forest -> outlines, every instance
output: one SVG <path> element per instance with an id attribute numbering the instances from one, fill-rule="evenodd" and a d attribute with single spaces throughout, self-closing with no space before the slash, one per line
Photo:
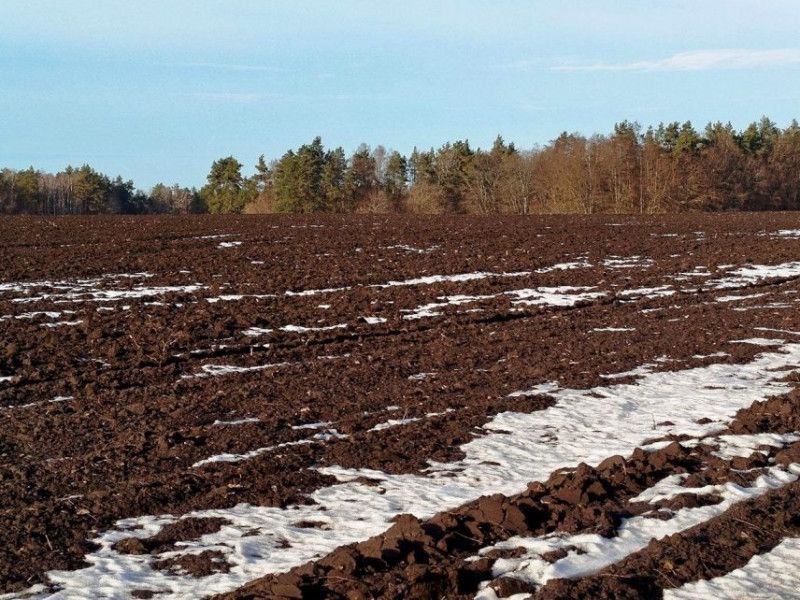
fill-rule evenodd
<path id="1" fill-rule="evenodd" d="M 112 178 L 88 166 L 68 167 L 54 175 L 31 167 L 25 170 L 3 169 L 0 173 L 0 214 L 140 214 L 338 212 L 436 214 L 530 214 L 661 213 L 695 211 L 775 211 L 800 209 L 800 126 L 795 119 L 783 130 L 765 116 L 740 131 L 720 122 L 710 123 L 700 132 L 689 122 L 674 122 L 644 129 L 637 122 L 622 121 L 608 134 L 584 135 L 566 132 L 545 145 L 522 150 L 498 136 L 490 149 L 472 148 L 468 140 L 444 143 L 439 149 L 414 150 L 407 156 L 380 146 L 360 145 L 349 157 L 341 147 L 326 150 L 320 137 L 274 160 L 259 156 L 252 176 L 243 175 L 244 165 L 231 155 L 214 161 L 201 189 L 159 183 L 146 193 L 120 176 Z"/>

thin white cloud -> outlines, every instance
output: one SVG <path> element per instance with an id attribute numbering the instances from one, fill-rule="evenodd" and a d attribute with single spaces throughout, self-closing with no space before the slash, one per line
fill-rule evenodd
<path id="1" fill-rule="evenodd" d="M 199 100 L 228 103 L 249 104 L 270 101 L 283 101 L 287 98 L 281 94 L 261 93 L 214 92 L 192 92 L 188 93 L 179 93 L 174 95 L 178 97 L 189 98 Z"/>
<path id="2" fill-rule="evenodd" d="M 177 94 L 178 96 L 204 100 L 239 103 L 252 103 L 266 101 L 289 103 L 330 102 L 380 101 L 387 99 L 388 96 L 372 94 L 291 94 L 265 93 L 212 92 L 193 92 Z"/>
<path id="3" fill-rule="evenodd" d="M 800 66 L 800 49 L 751 50 L 733 49 L 719 49 L 717 50 L 699 50 L 680 53 L 664 59 L 617 64 L 567 64 L 551 67 L 551 70 L 570 71 L 698 71 L 729 69 L 755 69 L 794 66 Z"/>
<path id="4" fill-rule="evenodd" d="M 282 70 L 281 68 L 272 66 L 264 65 L 243 64 L 229 63 L 195 62 L 178 62 L 176 63 L 160 63 L 164 66 L 179 68 L 207 69 L 231 71 L 264 71 L 277 72 Z"/>

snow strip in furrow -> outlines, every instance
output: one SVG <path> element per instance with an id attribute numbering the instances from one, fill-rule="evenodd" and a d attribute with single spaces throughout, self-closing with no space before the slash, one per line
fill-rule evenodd
<path id="1" fill-rule="evenodd" d="M 220 462 L 239 462 L 254 458 L 260 455 L 277 449 L 301 445 L 309 444 L 320 441 L 324 442 L 333 439 L 345 439 L 349 436 L 340 433 L 334 429 L 327 429 L 326 431 L 316 434 L 309 438 L 256 449 L 242 454 L 235 454 L 227 453 L 216 455 L 199 461 L 191 466 L 195 468 L 208 464 Z"/>
<path id="2" fill-rule="evenodd" d="M 721 503 L 704 507 L 678 510 L 672 518 L 667 520 L 639 517 L 624 520 L 618 529 L 616 538 L 608 538 L 595 534 L 562 535 L 556 534 L 533 538 L 514 537 L 485 551 L 523 547 L 527 549 L 527 554 L 515 559 L 499 559 L 492 569 L 495 578 L 507 575 L 538 585 L 545 585 L 549 580 L 561 578 L 576 579 L 593 574 L 643 549 L 654 539 L 659 540 L 701 524 L 721 514 L 739 502 L 758 497 L 771 490 L 782 487 L 797 480 L 800 473 L 800 464 L 792 464 L 788 471 L 778 468 L 770 469 L 768 474 L 760 476 L 752 487 L 741 487 L 730 483 L 723 486 L 711 486 L 713 490 L 681 488 L 682 493 L 707 493 L 716 492 L 724 499 Z M 566 557 L 553 563 L 543 560 L 542 554 L 561 549 L 570 549 Z M 491 588 L 486 588 L 476 595 L 476 600 L 496 600 L 497 596 Z M 795 576 L 795 584 L 800 583 L 800 579 Z M 582 554 L 570 548 L 578 548 Z"/>
<path id="3" fill-rule="evenodd" d="M 561 287 L 541 287 L 534 289 L 523 289 L 506 292 L 506 295 L 517 297 L 511 302 L 516 306 L 522 305 L 527 306 L 539 305 L 562 306 L 574 306 L 579 302 L 590 301 L 605 296 L 604 292 L 590 292 L 594 287 L 559 286 Z"/>
<path id="4" fill-rule="evenodd" d="M 282 326 L 280 329 L 285 332 L 301 333 L 316 332 L 330 331 L 338 329 L 344 329 L 348 327 L 348 324 L 336 324 L 338 325 L 315 327 L 310 327 L 294 325 L 290 325 Z"/>
<path id="5" fill-rule="evenodd" d="M 547 267 L 541 268 L 536 270 L 535 273 L 540 274 L 544 274 L 557 271 L 570 270 L 585 268 L 591 268 L 592 264 L 584 256 L 575 262 L 560 263 Z"/>
<path id="6" fill-rule="evenodd" d="M 231 590 L 268 573 L 281 572 L 327 554 L 337 547 L 378 535 L 390 527 L 390 518 L 406 512 L 423 519 L 488 494 L 499 493 L 510 495 L 523 491 L 529 481 L 546 480 L 554 470 L 583 463 L 596 464 L 613 454 L 628 455 L 648 439 L 673 433 L 700 437 L 720 431 L 736 411 L 766 397 L 789 392 L 792 386 L 782 381 L 790 370 L 800 370 L 800 344 L 785 344 L 781 350 L 763 354 L 746 365 L 719 364 L 681 371 L 646 374 L 635 384 L 617 385 L 586 390 L 562 390 L 551 393 L 558 400 L 553 407 L 531 414 L 505 412 L 496 416 L 483 428 L 486 434 L 461 447 L 466 457 L 457 463 L 433 463 L 427 475 L 393 475 L 366 469 L 325 468 L 320 471 L 337 477 L 342 483 L 318 490 L 311 496 L 317 504 L 283 509 L 242 504 L 228 510 L 202 510 L 186 516 L 226 518 L 231 524 L 175 552 L 179 554 L 216 550 L 224 554 L 231 571 L 199 579 L 160 572 L 153 568 L 154 557 L 117 554 L 112 544 L 131 535 L 145 539 L 177 519 L 171 516 L 149 516 L 118 521 L 117 528 L 95 538 L 101 549 L 85 557 L 90 567 L 75 572 L 49 572 L 50 579 L 62 588 L 53 599 L 124 598 L 131 589 L 157 591 L 161 600 L 195 598 Z M 296 526 L 303 521 L 325 522 L 325 529 L 309 529 Z M 363 476 L 376 480 L 378 485 L 364 485 L 354 480 Z M 654 424 L 668 421 L 673 424 L 654 428 Z M 711 419 L 711 423 L 697 424 L 702 417 Z"/>
<path id="7" fill-rule="evenodd" d="M 595 288 L 589 287 L 560 286 L 562 287 L 542 287 L 534 289 L 522 289 L 503 292 L 498 294 L 475 296 L 458 295 L 454 296 L 445 296 L 437 298 L 440 302 L 436 302 L 410 309 L 401 309 L 401 312 L 410 313 L 402 317 L 407 320 L 414 320 L 441 315 L 440 309 L 450 306 L 457 306 L 492 299 L 505 295 L 515 297 L 512 301 L 513 306 L 529 306 L 542 305 L 566 307 L 574 306 L 580 302 L 590 301 L 604 296 L 604 292 L 589 292 Z"/>
<path id="8" fill-rule="evenodd" d="M 797 598 L 800 581 L 797 570 L 800 563 L 800 538 L 789 538 L 784 540 L 770 552 L 755 556 L 743 567 L 718 578 L 693 582 L 678 588 L 665 590 L 663 596 L 664 600 L 706 600 L 712 598 L 716 600 L 793 600 Z"/>
<path id="9" fill-rule="evenodd" d="M 709 281 L 703 287 L 714 289 L 733 289 L 755 284 L 761 281 L 777 278 L 791 278 L 800 277 L 800 262 L 797 261 L 789 263 L 785 263 L 777 265 L 748 265 L 729 272 L 729 276 L 722 278 Z"/>
<path id="10" fill-rule="evenodd" d="M 478 272 L 454 274 L 455 275 L 432 275 L 398 281 L 393 280 L 382 284 L 377 284 L 367 285 L 363 287 L 384 289 L 394 287 L 403 287 L 425 285 L 430 285 L 438 283 L 445 283 L 473 281 L 496 277 L 501 278 L 509 278 L 526 277 L 530 275 L 530 271 L 505 273 Z M 295 291 L 287 290 L 284 295 L 291 296 L 309 296 L 326 293 L 333 293 L 347 291 L 354 288 L 348 285 L 348 287 L 317 289 L 313 289 L 301 291 Z"/>
<path id="11" fill-rule="evenodd" d="M 222 376 L 230 374 L 257 371 L 287 366 L 291 363 L 283 362 L 248 367 L 244 367 L 232 365 L 224 365 L 210 364 L 202 365 L 201 372 L 189 375 L 182 375 L 181 379 L 189 379 L 211 377 Z"/>
<path id="12" fill-rule="evenodd" d="M 404 320 L 415 320 L 430 317 L 438 316 L 442 314 L 439 310 L 449 306 L 457 306 L 494 298 L 497 295 L 472 296 L 459 295 L 455 296 L 448 296 L 437 298 L 441 302 L 431 303 L 411 309 L 401 309 L 400 312 L 405 312 L 410 313 L 403 316 Z"/>
<path id="13" fill-rule="evenodd" d="M 739 502 L 757 497 L 796 481 L 800 475 L 800 464 L 791 464 L 788 468 L 773 467 L 747 488 L 733 483 L 706 486 L 702 488 L 688 488 L 681 485 L 688 475 L 671 475 L 629 501 L 653 503 L 673 498 L 681 494 L 718 495 L 723 502 L 697 508 L 687 508 L 677 511 L 671 519 L 663 520 L 641 516 L 623 520 L 615 537 L 609 538 L 594 534 L 569 535 L 558 532 L 538 537 L 514 537 L 481 551 L 482 555 L 496 549 L 509 549 L 524 547 L 528 552 L 516 558 L 500 559 L 493 566 L 493 577 L 510 576 L 538 585 L 545 585 L 549 580 L 561 578 L 576 579 L 593 574 L 645 548 L 652 539 L 659 540 L 703 523 L 720 515 Z M 759 437 L 746 435 L 734 442 L 731 435 L 715 441 L 721 445 L 732 444 L 738 448 L 748 447 L 751 453 L 758 447 Z M 568 549 L 568 555 L 554 563 L 542 559 L 542 554 L 561 549 Z M 476 600 L 496 600 L 496 595 L 486 582 L 482 591 L 476 595 Z M 798 440 L 796 436 L 777 436 L 769 437 L 770 444 L 779 446 Z M 703 443 L 714 443 L 715 440 L 704 439 Z"/>
<path id="14" fill-rule="evenodd" d="M 759 234 L 768 237 L 777 237 L 796 238 L 800 238 L 800 229 L 791 230 L 787 229 L 781 230 L 771 233 Z"/>
<path id="15" fill-rule="evenodd" d="M 613 256 L 603 260 L 601 263 L 604 267 L 612 269 L 621 269 L 641 267 L 642 268 L 648 268 L 654 265 L 655 261 L 651 259 L 639 256 L 623 257 Z"/>
<path id="16" fill-rule="evenodd" d="M 457 274 L 453 275 L 435 275 L 416 278 L 400 281 L 390 281 L 385 284 L 372 285 L 368 287 L 376 287 L 381 288 L 401 286 L 431 285 L 436 283 L 463 282 L 479 280 L 496 277 L 510 278 L 530 276 L 531 272 L 525 270 L 524 272 L 504 273 L 478 272 Z"/>

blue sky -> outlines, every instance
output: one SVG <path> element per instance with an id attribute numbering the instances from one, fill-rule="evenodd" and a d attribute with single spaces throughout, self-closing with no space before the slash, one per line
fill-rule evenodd
<path id="1" fill-rule="evenodd" d="M 783 127 L 800 114 L 800 3 L 795 0 L 657 1 L 646 0 L 541 2 L 516 0 L 294 1 L 273 0 L 0 0 L 0 166 L 54 170 L 86 163 L 112 176 L 120 174 L 145 190 L 159 182 L 201 187 L 213 160 L 232 154 L 245 164 L 249 174 L 260 153 L 271 159 L 320 135 L 327 147 L 342 146 L 349 153 L 362 142 L 410 152 L 414 145 L 427 148 L 466 137 L 474 146 L 487 147 L 498 134 L 524 148 L 548 142 L 564 130 L 589 134 L 610 132 L 614 123 L 626 119 L 649 123 L 691 120 L 700 128 L 711 120 L 731 121 L 738 129 L 765 114 Z"/>

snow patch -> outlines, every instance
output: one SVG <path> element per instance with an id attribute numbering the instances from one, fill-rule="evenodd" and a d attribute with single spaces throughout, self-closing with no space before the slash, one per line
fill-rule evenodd
<path id="1" fill-rule="evenodd" d="M 373 316 L 372 316 L 366 317 L 361 317 L 367 324 L 372 325 L 380 324 L 388 322 L 386 318 Z"/>
<path id="2" fill-rule="evenodd" d="M 280 330 L 286 332 L 302 333 L 326 331 L 330 331 L 338 329 L 344 329 L 349 326 L 346 324 L 337 324 L 337 325 L 318 327 L 308 327 L 293 325 L 288 325 L 280 327 Z"/>
<path id="3" fill-rule="evenodd" d="M 800 473 L 800 464 L 793 464 L 786 471 L 781 467 L 772 467 L 767 474 L 759 477 L 752 487 L 743 487 L 730 483 L 719 486 L 709 486 L 724 499 L 717 505 L 678 510 L 670 520 L 653 519 L 642 516 L 624 520 L 618 529 L 616 538 L 606 538 L 596 534 L 584 534 L 572 535 L 558 533 L 533 538 L 513 537 L 493 547 L 482 550 L 481 554 L 497 549 L 526 548 L 528 553 L 518 558 L 496 560 L 492 574 L 495 578 L 509 575 L 537 585 L 544 585 L 550 580 L 559 578 L 576 579 L 590 575 L 620 561 L 645 547 L 654 539 L 658 540 L 703 523 L 721 514 L 739 502 L 760 496 L 767 492 L 784 486 L 797 480 Z M 583 554 L 570 550 L 567 556 L 551 564 L 540 557 L 543 553 L 571 547 L 579 548 Z M 476 600 L 493 600 L 497 597 L 492 590 L 486 588 L 476 596 Z M 633 501 L 647 501 L 641 498 L 663 498 L 657 494 L 649 494 L 649 490 Z M 668 483 L 669 487 L 678 487 L 671 475 Z M 681 488 L 683 493 L 692 493 L 699 490 Z"/>
<path id="4" fill-rule="evenodd" d="M 692 582 L 678 588 L 664 590 L 663 600 L 706 600 L 710 598 L 717 600 L 791 600 L 797 598 L 800 585 L 800 576 L 797 568 L 800 563 L 800 538 L 787 538 L 769 552 L 755 556 L 743 567 L 717 578 Z"/>
<path id="5" fill-rule="evenodd" d="M 206 364 L 201 367 L 201 372 L 191 375 L 182 375 L 181 379 L 187 379 L 220 376 L 231 374 L 248 372 L 265 370 L 289 365 L 290 363 L 283 362 L 249 367 L 244 367 L 232 365 L 228 365 Z"/>
<path id="6" fill-rule="evenodd" d="M 660 435 L 681 434 L 700 437 L 719 430 L 721 424 L 700 425 L 697 420 L 705 417 L 719 421 L 732 418 L 738 409 L 749 406 L 753 401 L 790 391 L 792 386 L 780 380 L 787 375 L 786 367 L 796 371 L 800 362 L 800 344 L 787 344 L 777 351 L 765 352 L 748 364 L 734 365 L 718 364 L 675 372 L 645 374 L 637 383 L 591 389 L 550 391 L 557 403 L 546 409 L 530 414 L 508 412 L 497 415 L 483 428 L 486 434 L 461 447 L 466 458 L 452 463 L 432 463 L 425 476 L 412 474 L 394 475 L 366 469 L 324 468 L 319 472 L 337 477 L 341 483 L 315 491 L 311 496 L 315 504 L 284 509 L 241 504 L 229 510 L 200 510 L 186 516 L 227 518 L 233 524 L 192 544 L 191 552 L 214 549 L 222 551 L 231 567 L 230 573 L 219 573 L 199 580 L 153 570 L 154 557 L 116 554 L 111 545 L 130 535 L 148 538 L 176 517 L 142 517 L 118 522 L 116 528 L 99 534 L 95 540 L 101 549 L 87 556 L 88 568 L 76 571 L 48 573 L 52 581 L 63 588 L 55 597 L 61 600 L 97 597 L 100 591 L 108 597 L 122 597 L 133 587 L 163 592 L 162 600 L 176 600 L 225 592 L 268 573 L 283 572 L 343 545 L 367 539 L 386 531 L 395 515 L 408 512 L 424 519 L 490 493 L 515 494 L 525 489 L 529 481 L 544 481 L 556 468 L 573 467 L 581 462 L 597 464 L 612 454 L 628 455 L 654 435 L 653 424 L 669 421 L 675 425 L 657 427 Z M 245 454 L 213 457 L 200 462 L 242 460 L 268 450 L 258 449 Z M 302 521 L 325 521 L 327 527 L 310 531 L 295 526 Z M 364 475 L 378 483 L 367 486 L 355 481 Z M 774 473 L 769 477 L 786 478 L 788 474 Z M 518 392 L 532 395 L 536 387 Z"/>

